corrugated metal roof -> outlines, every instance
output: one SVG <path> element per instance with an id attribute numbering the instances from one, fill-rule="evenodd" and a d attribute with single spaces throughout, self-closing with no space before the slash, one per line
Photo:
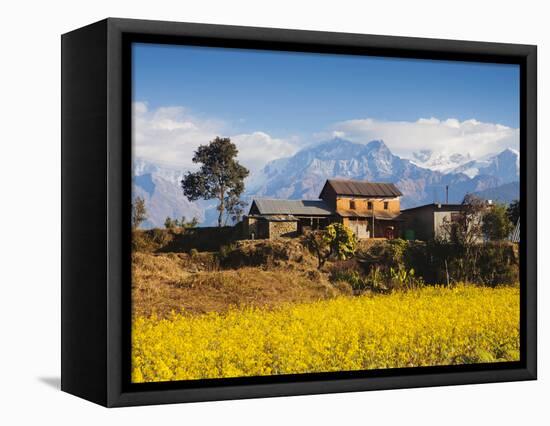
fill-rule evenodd
<path id="1" fill-rule="evenodd" d="M 380 183 L 354 180 L 334 179 L 328 179 L 325 185 L 330 185 L 338 195 L 352 195 L 370 197 L 395 197 L 404 195 L 393 183 Z"/>
<path id="2" fill-rule="evenodd" d="M 299 220 L 299 219 L 292 215 L 262 215 L 261 217 L 269 221 L 278 222 L 295 222 Z"/>
<path id="3" fill-rule="evenodd" d="M 466 205 L 462 204 L 455 204 L 435 203 L 427 204 L 406 209 L 401 210 L 402 213 L 416 210 L 421 209 L 429 209 L 441 211 L 462 211 Z"/>
<path id="4" fill-rule="evenodd" d="M 291 215 L 306 216 L 310 215 L 315 216 L 329 216 L 333 214 L 333 210 L 322 200 L 290 200 L 268 199 L 254 199 L 250 210 L 252 211 L 254 204 L 257 208 L 259 213 L 263 215 Z"/>

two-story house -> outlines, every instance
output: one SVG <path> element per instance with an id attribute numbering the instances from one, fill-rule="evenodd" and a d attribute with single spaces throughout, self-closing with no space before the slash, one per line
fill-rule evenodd
<path id="1" fill-rule="evenodd" d="M 364 181 L 337 179 L 328 179 L 325 184 L 320 194 L 319 198 L 323 200 L 334 210 L 336 219 L 351 229 L 358 238 L 386 238 L 391 239 L 399 236 L 399 225 L 400 203 L 401 191 L 392 183 L 377 183 Z"/>
<path id="2" fill-rule="evenodd" d="M 290 237 L 298 235 L 309 229 L 321 229 L 334 222 L 339 222 L 349 227 L 358 238 L 394 238 L 399 236 L 399 228 L 400 198 L 403 194 L 391 183 L 376 183 L 364 181 L 341 179 L 328 179 L 325 184 L 319 196 L 320 200 L 273 200 L 257 199 L 253 200 L 248 216 L 244 219 L 244 228 L 245 238 L 265 238 Z"/>

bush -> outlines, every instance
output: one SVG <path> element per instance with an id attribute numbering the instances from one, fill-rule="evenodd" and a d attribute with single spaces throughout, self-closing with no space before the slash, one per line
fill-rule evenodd
<path id="1" fill-rule="evenodd" d="M 368 263 L 375 264 L 386 269 L 403 267 L 405 263 L 405 255 L 409 247 L 407 240 L 397 239 L 387 241 L 379 242 L 364 249 L 357 254 Z"/>
<path id="2" fill-rule="evenodd" d="M 519 266 L 513 243 L 506 242 L 490 242 L 469 246 L 470 253 L 467 257 L 463 246 L 444 241 L 432 241 L 426 242 L 393 240 L 385 242 L 380 242 L 360 252 L 359 256 L 366 266 L 368 272 L 376 268 L 384 276 L 391 276 L 393 268 L 395 279 L 389 281 L 398 281 L 399 274 L 413 270 L 415 279 L 420 279 L 429 284 L 452 284 L 460 282 L 469 282 L 484 285 L 494 286 L 500 284 L 511 284 L 519 281 Z"/>
<path id="3" fill-rule="evenodd" d="M 348 283 L 354 291 L 361 291 L 367 288 L 366 283 L 361 275 L 356 271 L 351 270 L 349 271 L 340 271 L 331 276 L 331 279 L 336 282 L 342 281 Z"/>
<path id="4" fill-rule="evenodd" d="M 354 256 L 356 251 L 357 241 L 351 229 L 340 223 L 332 223 L 323 230 L 310 232 L 306 237 L 306 243 L 309 248 L 318 258 L 318 269 L 321 269 L 329 258 L 335 258 L 339 260 L 345 260 Z"/>
<path id="5" fill-rule="evenodd" d="M 237 248 L 236 244 L 227 244 L 229 245 L 224 245 L 220 247 L 218 254 L 220 261 L 222 264 L 227 263 L 228 260 L 236 250 Z"/>
<path id="6" fill-rule="evenodd" d="M 332 283 L 344 282 L 350 285 L 356 294 L 368 290 L 379 293 L 390 293 L 397 290 L 408 290 L 417 288 L 424 285 L 424 281 L 421 277 L 417 277 L 414 269 L 407 269 L 404 267 L 389 268 L 376 265 L 369 268 L 367 273 L 363 266 L 354 259 L 343 262 L 339 262 L 331 266 L 329 278 Z"/>
<path id="7" fill-rule="evenodd" d="M 132 233 L 132 251 L 153 252 L 158 250 L 172 242 L 174 240 L 175 234 L 170 230 L 159 229 L 155 228 L 156 229 L 144 230 L 134 230 Z"/>
<path id="8" fill-rule="evenodd" d="M 501 284 L 511 284 L 519 282 L 519 269 L 518 260 L 515 255 L 514 251 L 514 247 L 512 243 L 500 242 L 485 244 L 485 248 L 481 253 L 479 259 L 479 276 L 482 283 L 486 285 L 493 286 Z"/>
<path id="9" fill-rule="evenodd" d="M 484 214 L 483 219 L 482 230 L 487 239 L 495 241 L 505 240 L 513 230 L 514 226 L 510 220 L 507 211 L 506 206 L 500 204 L 496 204 Z"/>

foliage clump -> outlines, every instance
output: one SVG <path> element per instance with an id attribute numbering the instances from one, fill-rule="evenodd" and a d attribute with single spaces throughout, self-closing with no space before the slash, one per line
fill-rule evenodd
<path id="1" fill-rule="evenodd" d="M 131 224 L 133 229 L 138 229 L 141 224 L 147 220 L 148 216 L 146 208 L 145 202 L 144 198 L 137 196 L 132 204 L 132 209 Z"/>
<path id="2" fill-rule="evenodd" d="M 332 223 L 323 230 L 313 231 L 306 236 L 306 243 L 310 249 L 316 256 L 318 260 L 318 269 L 321 269 L 329 258 L 333 258 L 341 260 L 345 260 L 351 258 L 355 253 L 357 241 L 351 229 L 340 223 Z"/>
<path id="3" fill-rule="evenodd" d="M 510 219 L 505 205 L 499 204 L 494 204 L 483 216 L 482 231 L 487 239 L 493 241 L 501 241 L 508 238 L 513 229 L 513 225 Z"/>
<path id="4" fill-rule="evenodd" d="M 173 219 L 169 216 L 165 219 L 164 225 L 166 229 L 188 229 L 198 227 L 199 221 L 195 216 L 191 221 L 187 221 L 185 215 L 180 219 Z"/>

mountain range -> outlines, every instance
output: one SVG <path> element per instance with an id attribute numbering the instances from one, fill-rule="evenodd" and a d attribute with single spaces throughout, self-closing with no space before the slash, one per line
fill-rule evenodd
<path id="1" fill-rule="evenodd" d="M 249 202 L 254 198 L 317 199 L 326 178 L 344 178 L 395 183 L 403 193 L 401 203 L 402 209 L 433 202 L 445 202 L 447 185 L 449 189 L 449 203 L 461 202 L 467 193 L 474 193 L 504 202 L 509 202 L 519 197 L 519 152 L 510 149 L 479 159 L 474 159 L 468 154 L 454 154 L 448 157 L 429 151 L 423 151 L 414 154 L 412 159 L 402 158 L 392 153 L 383 141 L 375 140 L 365 144 L 357 143 L 335 137 L 328 141 L 302 149 L 292 156 L 271 161 L 258 173 L 248 178 L 246 182 L 247 190 L 243 198 Z M 154 164 L 141 159 L 135 159 L 133 184 L 134 196 L 143 196 L 150 216 L 144 227 L 162 226 L 166 217 L 197 217 L 202 225 L 212 225 L 216 219 L 215 201 L 190 202 L 183 196 L 179 183 L 184 172 Z"/>

